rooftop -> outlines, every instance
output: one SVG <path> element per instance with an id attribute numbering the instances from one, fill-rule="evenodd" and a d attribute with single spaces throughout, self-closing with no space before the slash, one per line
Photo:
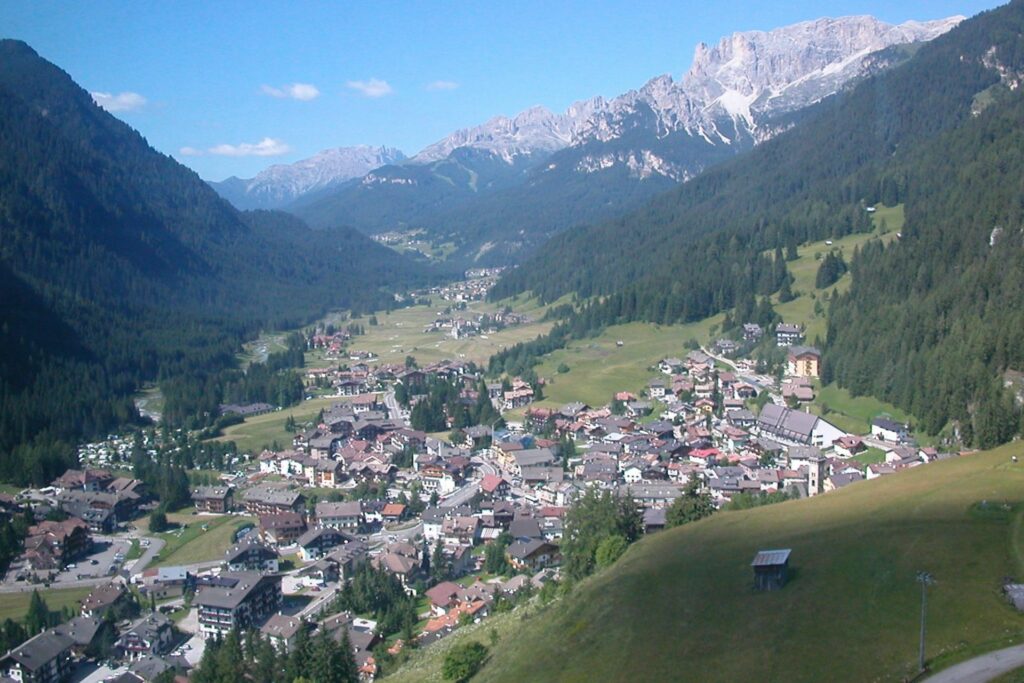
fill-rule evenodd
<path id="1" fill-rule="evenodd" d="M 762 550 L 758 552 L 751 564 L 752 567 L 773 566 L 778 566 L 787 564 L 791 553 L 791 549 L 775 549 L 773 550 Z"/>

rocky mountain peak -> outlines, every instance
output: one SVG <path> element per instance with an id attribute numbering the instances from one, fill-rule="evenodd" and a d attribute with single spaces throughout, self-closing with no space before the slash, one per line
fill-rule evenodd
<path id="1" fill-rule="evenodd" d="M 331 187 L 362 176 L 379 167 L 405 160 L 406 156 L 399 149 L 383 146 L 360 145 L 351 147 L 341 147 L 324 150 L 310 157 L 291 164 L 276 164 L 262 171 L 251 179 L 229 179 L 221 183 L 210 183 L 214 188 L 239 208 L 278 208 L 303 195 Z"/>
<path id="2" fill-rule="evenodd" d="M 735 100 L 746 98 L 751 103 L 766 94 L 759 107 L 765 110 L 807 105 L 833 92 L 844 83 L 857 75 L 866 55 L 893 45 L 930 40 L 949 30 L 965 18 L 960 16 L 928 22 L 909 22 L 893 26 L 870 16 L 853 16 L 838 18 L 824 18 L 766 31 L 735 32 L 712 47 L 702 43 L 695 50 L 692 66 L 679 84 L 691 96 L 709 104 L 726 95 L 733 101 L 721 102 L 726 109 L 735 114 Z M 800 88 L 803 97 L 773 102 L 789 88 Z"/>

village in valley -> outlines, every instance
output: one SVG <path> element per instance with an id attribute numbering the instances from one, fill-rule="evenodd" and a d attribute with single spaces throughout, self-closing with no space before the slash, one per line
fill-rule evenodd
<path id="1" fill-rule="evenodd" d="M 257 629 L 281 652 L 321 633 L 351 644 L 363 680 L 372 680 L 417 649 L 535 599 L 550 599 L 558 589 L 567 514 L 587 491 L 606 491 L 635 505 L 648 535 L 672 526 L 672 508 L 681 498 L 699 496 L 721 510 L 816 496 L 954 455 L 916 442 L 909 425 L 887 414 L 874 415 L 856 434 L 836 424 L 819 401 L 822 354 L 807 342 L 805 324 L 739 324 L 735 334 L 697 342 L 679 337 L 673 342 L 679 353 L 660 357 L 643 369 L 643 385 L 618 387 L 599 405 L 545 398 L 550 389 L 566 391 L 583 378 L 560 368 L 554 377 L 489 372 L 484 360 L 506 344 L 531 338 L 549 327 L 540 308 L 518 312 L 508 304 L 479 308 L 496 273 L 481 270 L 459 283 L 409 295 L 421 304 L 408 312 L 321 323 L 305 332 L 306 366 L 300 372 L 307 400 L 293 409 L 262 403 L 221 405 L 233 426 L 216 439 L 153 429 L 81 447 L 79 469 L 70 470 L 47 487 L 0 495 L 5 515 L 26 519 L 23 549 L 10 560 L 0 599 L 40 589 L 42 597 L 63 601 L 45 628 L 7 653 L 0 669 L 14 680 L 51 681 L 77 670 L 77 680 L 144 681 L 197 666 L 207 642 L 236 630 Z M 167 506 L 166 474 L 138 475 L 141 465 L 162 452 L 206 453 L 192 465 L 176 506 Z M 289 435 L 254 448 L 227 448 L 227 442 L 259 423 Z M 614 340 L 617 351 L 629 355 L 631 341 Z M 367 584 L 377 586 L 373 605 L 364 598 Z M 318 407 L 307 420 L 302 405 Z"/>

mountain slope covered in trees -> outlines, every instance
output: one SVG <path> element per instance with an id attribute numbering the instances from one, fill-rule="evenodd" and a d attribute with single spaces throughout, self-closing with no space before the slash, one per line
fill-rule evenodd
<path id="1" fill-rule="evenodd" d="M 231 365 L 240 341 L 264 328 L 299 324 L 331 307 L 386 307 L 394 300 L 386 288 L 412 282 L 421 268 L 354 231 L 344 229 L 315 233 L 290 215 L 268 212 L 238 213 L 192 172 L 152 149 L 140 135 L 100 108 L 69 76 L 19 41 L 0 41 L 0 284 L 5 295 L 0 303 L 0 452 L 6 459 L 4 471 L 14 477 L 42 479 L 59 466 L 45 464 L 59 450 L 46 446 L 54 440 L 99 434 L 134 417 L 129 395 L 142 381 L 208 373 Z"/>
<path id="2" fill-rule="evenodd" d="M 505 276 L 492 293 L 496 298 L 530 290 L 547 302 L 569 292 L 605 298 L 587 311 L 591 325 L 634 320 L 669 322 L 693 320 L 730 307 L 772 285 L 764 277 L 764 254 L 790 245 L 870 229 L 865 205 L 905 203 L 908 221 L 904 239 L 886 248 L 877 247 L 857 256 L 851 265 L 854 287 L 834 305 L 826 355 L 827 376 L 859 392 L 873 393 L 926 418 L 924 427 L 934 432 L 950 421 L 978 415 L 984 424 L 968 427 L 967 440 L 991 446 L 1016 430 L 1016 411 L 997 383 L 1002 372 L 1024 366 L 1024 352 L 1011 338 L 1024 303 L 1016 283 L 1023 276 L 1020 205 L 1022 92 L 1016 86 L 1024 69 L 1024 4 L 1016 2 L 968 21 L 920 49 L 912 60 L 818 106 L 805 124 L 663 196 L 629 217 L 556 236 L 535 259 Z"/>

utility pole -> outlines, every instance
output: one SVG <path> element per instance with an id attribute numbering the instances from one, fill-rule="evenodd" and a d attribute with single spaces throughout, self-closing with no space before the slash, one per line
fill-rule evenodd
<path id="1" fill-rule="evenodd" d="M 919 672 L 925 671 L 925 649 L 926 627 L 927 599 L 927 587 L 935 582 L 934 577 L 929 573 L 925 571 L 918 571 L 916 579 L 922 586 L 921 611 L 920 633 L 919 656 Z"/>

